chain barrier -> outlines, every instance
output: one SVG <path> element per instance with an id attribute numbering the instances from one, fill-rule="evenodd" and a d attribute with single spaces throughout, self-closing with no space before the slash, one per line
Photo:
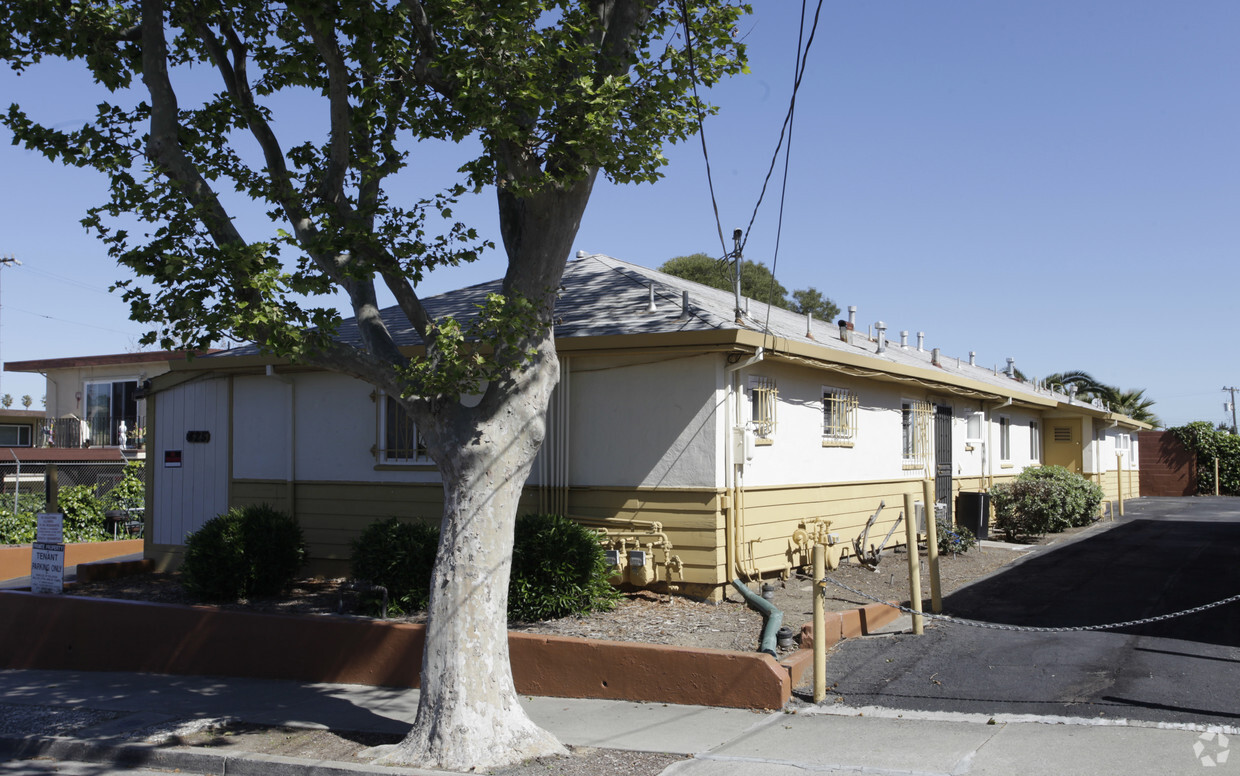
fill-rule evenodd
<path id="1" fill-rule="evenodd" d="M 864 598 L 899 610 L 907 614 L 916 615 L 929 619 L 980 628 L 998 630 L 1051 633 L 1089 631 L 1116 629 L 1148 624 L 1176 618 L 1197 613 L 1240 600 L 1240 594 L 1185 610 L 1136 620 L 1096 625 L 1057 627 L 1020 626 L 1000 624 L 917 611 L 902 605 L 894 604 L 863 592 L 844 583 L 829 577 L 824 577 L 823 581 L 844 589 Z"/>

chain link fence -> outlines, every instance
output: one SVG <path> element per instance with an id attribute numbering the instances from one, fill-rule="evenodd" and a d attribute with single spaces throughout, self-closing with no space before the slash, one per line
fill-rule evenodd
<path id="1" fill-rule="evenodd" d="M 83 499 L 98 502 L 94 519 L 104 518 L 103 529 L 109 538 L 124 538 L 141 533 L 143 505 L 140 492 L 132 493 L 117 489 L 125 478 L 127 461 L 69 462 L 38 462 L 0 461 L 0 534 L 5 534 L 0 543 L 28 540 L 27 523 L 33 524 L 33 516 L 46 511 L 51 484 L 55 482 L 63 511 L 66 498 L 80 504 Z"/>

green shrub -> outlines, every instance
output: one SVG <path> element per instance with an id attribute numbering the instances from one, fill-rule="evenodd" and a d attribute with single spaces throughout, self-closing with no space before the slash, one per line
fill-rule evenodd
<path id="1" fill-rule="evenodd" d="M 182 584 L 190 594 L 204 600 L 220 602 L 279 593 L 290 584 L 304 563 L 305 547 L 301 528 L 291 516 L 264 504 L 232 509 L 208 521 L 199 530 L 187 536 L 185 558 L 181 568 Z"/>
<path id="2" fill-rule="evenodd" d="M 121 481 L 106 494 L 104 498 L 107 509 L 125 510 L 143 508 L 145 503 L 144 461 L 131 461 L 125 465 Z"/>
<path id="3" fill-rule="evenodd" d="M 105 508 L 104 502 L 96 493 L 95 487 L 91 485 L 78 485 L 59 489 L 57 497 L 60 511 L 64 514 L 63 527 L 64 539 L 66 543 L 79 542 L 95 542 L 108 540 L 113 537 L 107 530 L 104 516 Z"/>
<path id="4" fill-rule="evenodd" d="M 1215 489 L 1214 465 L 1218 460 L 1219 493 L 1225 495 L 1240 495 L 1240 437 L 1227 431 L 1214 428 L 1212 424 L 1204 421 L 1197 421 L 1186 425 L 1169 429 L 1196 457 L 1198 492 L 1202 494 L 1213 494 Z"/>
<path id="5" fill-rule="evenodd" d="M 621 595 L 607 580 L 609 571 L 596 533 L 567 518 L 556 515 L 535 514 L 519 517 L 516 526 L 508 609 L 509 619 L 526 621 L 554 618 L 612 609 Z"/>
<path id="6" fill-rule="evenodd" d="M 936 531 L 939 554 L 961 554 L 966 552 L 977 545 L 977 539 L 971 530 L 963 525 L 953 526 L 946 516 L 936 517 Z"/>
<path id="7" fill-rule="evenodd" d="M 385 587 L 388 591 L 390 613 L 405 614 L 426 609 L 428 601 L 431 575 L 439 539 L 439 532 L 436 526 L 418 522 L 406 522 L 393 517 L 385 521 L 373 523 L 352 543 L 351 572 L 354 578 Z M 377 600 L 366 599 L 364 607 L 377 614 Z"/>
<path id="8" fill-rule="evenodd" d="M 1103 495 L 1101 488 L 1080 475 L 1059 466 L 1044 466 L 1027 469 L 1012 482 L 1000 484 L 991 490 L 991 499 L 996 513 L 995 526 L 1009 538 L 1038 536 L 1088 524 L 1096 518 Z"/>
<path id="9" fill-rule="evenodd" d="M 36 537 L 37 521 L 36 515 L 44 510 L 46 505 L 43 495 L 26 493 L 18 496 L 16 505 L 17 511 L 13 512 L 14 502 L 12 494 L 3 494 L 0 498 L 0 545 L 27 544 L 32 543 Z"/>

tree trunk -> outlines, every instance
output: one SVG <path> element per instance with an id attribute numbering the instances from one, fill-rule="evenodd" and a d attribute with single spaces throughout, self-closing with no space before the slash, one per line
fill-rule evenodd
<path id="1" fill-rule="evenodd" d="M 536 757 L 568 753 L 555 737 L 532 723 L 519 703 L 510 668 L 506 611 L 514 530 L 519 499 L 545 432 L 545 411 L 559 372 L 553 340 L 549 334 L 539 347 L 537 360 L 519 373 L 496 405 L 480 414 L 467 411 L 461 419 L 439 418 L 428 442 L 436 454 L 444 485 L 445 502 L 439 549 L 432 578 L 418 713 L 411 733 L 379 761 L 384 764 L 405 764 L 459 771 L 499 767 Z"/>

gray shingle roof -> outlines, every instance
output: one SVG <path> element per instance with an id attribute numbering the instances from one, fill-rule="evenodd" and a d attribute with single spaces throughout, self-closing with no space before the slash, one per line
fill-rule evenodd
<path id="1" fill-rule="evenodd" d="M 932 363 L 932 351 L 899 346 L 898 335 L 883 353 L 876 353 L 876 344 L 862 331 L 853 332 L 850 343 L 840 340 L 838 322 L 813 320 L 807 323 L 807 316 L 750 299 L 743 303 L 747 311 L 741 324 L 735 323 L 733 294 L 601 254 L 582 255 L 567 263 L 556 309 L 556 338 L 738 329 L 767 332 L 790 341 L 812 343 L 824 349 L 823 356 L 829 360 L 831 351 L 847 352 L 873 359 L 874 368 L 881 369 L 883 363 L 920 367 L 941 373 L 941 381 L 951 383 L 961 377 L 1001 388 L 1006 392 L 1048 398 L 1053 394 L 976 365 L 943 356 L 937 366 Z M 463 320 L 471 316 L 487 294 L 500 291 L 501 282 L 496 280 L 423 299 L 423 303 L 432 319 L 449 314 Z M 399 346 L 415 346 L 422 341 L 395 305 L 380 313 Z M 344 320 L 337 337 L 346 343 L 361 344 L 355 319 Z M 217 355 L 246 355 L 260 352 L 252 345 Z M 689 316 L 682 315 L 683 292 L 689 292 Z M 648 311 L 651 287 L 654 292 L 655 312 Z"/>

